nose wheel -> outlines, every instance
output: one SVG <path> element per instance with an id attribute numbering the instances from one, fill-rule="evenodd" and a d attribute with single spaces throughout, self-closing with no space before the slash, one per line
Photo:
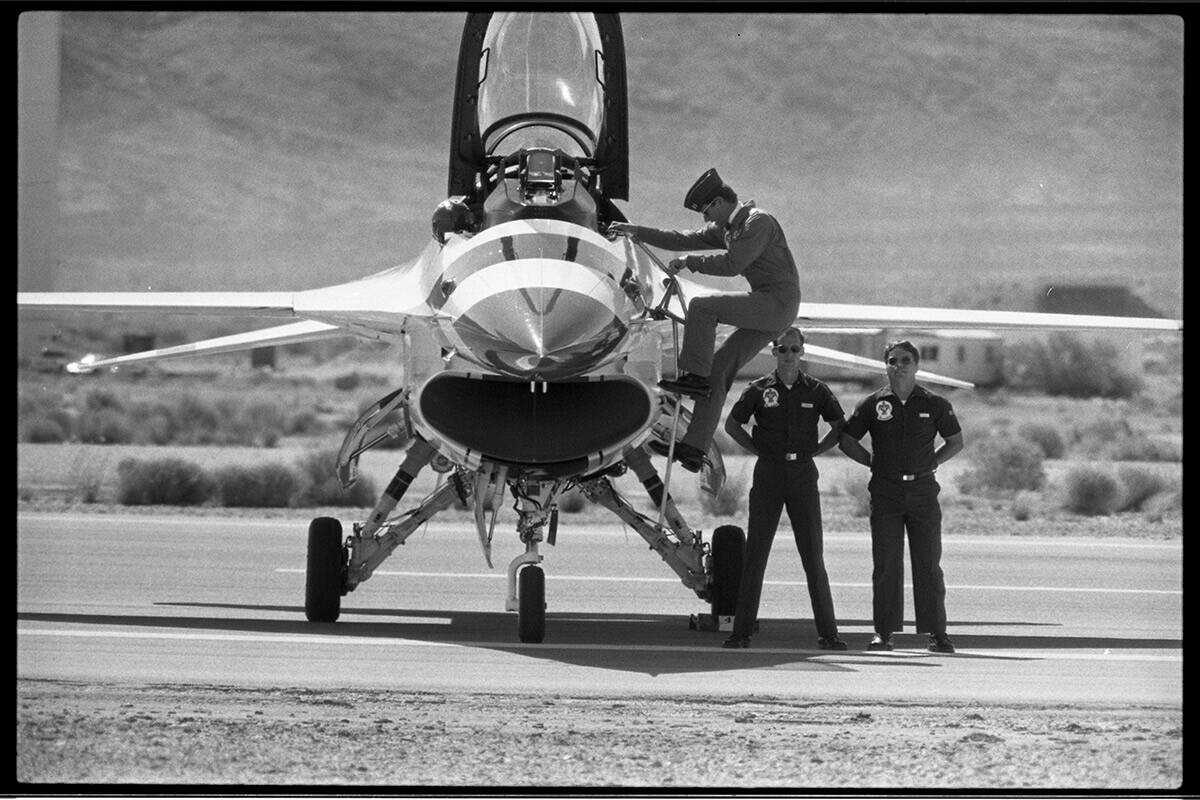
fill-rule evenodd
<path id="1" fill-rule="evenodd" d="M 523 567 L 518 576 L 518 618 L 519 638 L 522 643 L 542 643 L 545 633 L 545 574 L 541 567 L 534 565 Z"/>

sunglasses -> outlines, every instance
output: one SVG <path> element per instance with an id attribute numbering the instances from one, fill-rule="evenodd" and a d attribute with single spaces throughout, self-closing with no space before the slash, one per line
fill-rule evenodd
<path id="1" fill-rule="evenodd" d="M 700 209 L 701 215 L 706 214 L 709 209 L 719 198 L 715 197 L 711 200 Z"/>
<path id="2" fill-rule="evenodd" d="M 891 357 L 887 359 L 887 364 L 892 365 L 908 365 L 913 363 L 913 359 L 907 356 L 901 358 Z"/>
<path id="3" fill-rule="evenodd" d="M 795 345 L 791 346 L 777 346 L 773 349 L 777 354 L 790 353 L 799 353 L 803 350 L 803 346 Z"/>

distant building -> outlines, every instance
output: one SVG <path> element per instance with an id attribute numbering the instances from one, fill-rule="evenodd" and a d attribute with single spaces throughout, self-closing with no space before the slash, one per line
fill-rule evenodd
<path id="1" fill-rule="evenodd" d="M 894 329 L 858 329 L 851 331 L 807 331 L 806 338 L 809 343 L 882 362 L 883 349 L 887 342 L 896 339 L 909 339 L 921 353 L 921 368 L 944 375 L 972 382 L 979 386 L 998 386 L 1003 380 L 1003 339 L 993 331 L 961 330 L 910 331 Z M 880 383 L 883 379 L 882 375 L 854 369 L 810 363 L 804 369 L 814 376 L 827 381 L 854 381 L 866 383 Z M 769 373 L 775 367 L 775 359 L 769 348 L 765 348 L 739 372 L 738 378 L 750 379 Z"/>
<path id="2" fill-rule="evenodd" d="M 1069 285 L 1046 284 L 1036 300 L 1038 312 L 1164 318 L 1163 314 L 1146 303 L 1127 287 L 1116 285 Z"/>

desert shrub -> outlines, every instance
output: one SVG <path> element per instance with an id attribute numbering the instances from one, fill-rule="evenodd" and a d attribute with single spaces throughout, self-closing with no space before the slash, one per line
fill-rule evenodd
<path id="1" fill-rule="evenodd" d="M 216 404 L 192 394 L 185 394 L 176 405 L 172 415 L 175 422 L 174 431 L 174 444 L 208 444 L 221 443 L 222 431 L 226 421 Z"/>
<path id="2" fill-rule="evenodd" d="M 1102 340 L 1087 342 L 1072 334 L 1058 332 L 1049 335 L 1046 341 L 1035 341 L 1014 345 L 1011 358 L 1005 358 L 1006 370 L 1005 381 L 1009 386 L 1071 397 L 1095 397 L 1128 398 L 1137 394 L 1142 384 L 1140 376 L 1119 367 L 1119 354 L 1115 344 Z"/>
<path id="3" fill-rule="evenodd" d="M 1056 426 L 1051 424 L 1034 422 L 1021 425 L 1016 431 L 1019 436 L 1037 445 L 1041 448 L 1044 457 L 1048 459 L 1058 459 L 1062 457 L 1065 451 L 1065 443 Z"/>
<path id="4" fill-rule="evenodd" d="M 77 424 L 77 435 L 80 442 L 95 444 L 129 444 L 134 438 L 134 432 L 127 419 L 127 414 L 109 407 L 85 413 L 79 417 Z"/>
<path id="5" fill-rule="evenodd" d="M 226 398 L 217 404 L 218 411 L 225 420 L 225 424 L 218 430 L 210 432 L 206 442 L 212 444 L 269 447 L 277 443 L 283 427 L 283 414 L 271 403 L 260 402 L 247 404 L 236 399 Z"/>
<path id="6" fill-rule="evenodd" d="M 215 484 L 211 476 L 196 464 L 176 458 L 146 460 L 124 459 L 118 466 L 117 503 L 124 505 L 201 505 L 213 496 Z"/>
<path id="7" fill-rule="evenodd" d="M 1144 468 L 1133 467 L 1128 465 L 1123 465 L 1118 468 L 1118 477 L 1123 490 L 1120 502 L 1117 507 L 1118 511 L 1140 510 L 1147 501 L 1168 487 L 1168 481 L 1155 471 Z"/>
<path id="8" fill-rule="evenodd" d="M 214 476 L 217 487 L 217 494 L 223 506 L 232 507 L 287 507 L 300 484 L 296 476 L 287 466 L 279 464 L 266 464 L 255 467 L 232 466 L 219 469 Z"/>
<path id="9" fill-rule="evenodd" d="M 1079 467 L 1068 473 L 1065 480 L 1065 493 L 1064 508 L 1069 511 L 1090 516 L 1111 514 L 1118 504 L 1119 496 L 1117 481 L 1110 475 L 1094 467 Z"/>
<path id="10" fill-rule="evenodd" d="M 1179 448 L 1171 444 L 1152 439 L 1142 432 L 1134 430 L 1126 419 L 1119 417 L 1102 417 L 1075 427 L 1073 436 L 1076 450 L 1083 455 L 1095 458 L 1119 461 L 1182 461 L 1182 454 Z"/>
<path id="11" fill-rule="evenodd" d="M 701 507 L 711 516 L 727 518 L 739 514 L 748 495 L 747 481 L 745 477 L 740 475 L 728 475 L 725 482 L 720 491 L 715 497 L 707 492 L 701 491 L 699 495 Z"/>
<path id="12" fill-rule="evenodd" d="M 119 412 L 124 410 L 124 403 L 113 390 L 102 388 L 94 388 L 86 393 L 84 400 L 84 406 L 87 411 L 94 412 L 107 409 Z"/>
<path id="13" fill-rule="evenodd" d="M 168 405 L 158 402 L 134 404 L 130 410 L 130 416 L 133 420 L 133 442 L 139 444 L 167 445 L 176 442 L 177 424 L 174 412 Z"/>
<path id="14" fill-rule="evenodd" d="M 333 381 L 335 388 L 344 391 L 350 391 L 356 389 L 361 385 L 362 379 L 361 375 L 357 372 L 350 372 L 335 377 Z"/>
<path id="15" fill-rule="evenodd" d="M 985 438 L 973 447 L 970 458 L 972 466 L 960 473 L 957 486 L 963 493 L 986 495 L 1040 489 L 1045 481 L 1042 448 L 1020 437 L 994 436 Z"/>
<path id="16" fill-rule="evenodd" d="M 1036 493 L 1025 491 L 1019 491 L 1014 495 L 1011 507 L 1011 513 L 1014 520 L 1019 521 L 1026 521 L 1032 518 L 1037 498 Z"/>
<path id="17" fill-rule="evenodd" d="M 60 443 L 68 440 L 68 434 L 58 420 L 49 418 L 29 420 L 23 427 L 22 440 L 33 443 Z"/>
<path id="18" fill-rule="evenodd" d="M 847 475 L 842 482 L 841 489 L 843 493 L 854 500 L 854 507 L 851 514 L 856 517 L 865 517 L 870 515 L 869 472 L 856 470 Z"/>
<path id="19" fill-rule="evenodd" d="M 1123 417 L 1103 416 L 1075 425 L 1072 430 L 1072 439 L 1078 452 L 1084 455 L 1099 455 L 1110 442 L 1133 435 L 1133 431 L 1127 420 Z"/>
<path id="20" fill-rule="evenodd" d="M 1135 434 L 1110 442 L 1104 451 L 1112 461 L 1150 461 L 1173 462 L 1183 461 L 1181 449 L 1172 444 L 1152 439 L 1144 434 Z"/>
<path id="21" fill-rule="evenodd" d="M 311 451 L 296 462 L 299 485 L 289 504 L 294 507 L 344 506 L 355 507 L 369 507 L 375 504 L 378 494 L 370 478 L 360 475 L 354 485 L 347 490 L 342 488 L 336 474 L 337 452 L 332 451 Z"/>
<path id="22" fill-rule="evenodd" d="M 304 408 L 293 412 L 285 419 L 282 432 L 286 435 L 310 435 L 324 432 L 326 426 L 321 421 L 315 411 L 309 408 Z"/>
<path id="23" fill-rule="evenodd" d="M 19 405 L 19 437 L 24 441 L 43 443 L 71 441 L 75 438 L 76 414 L 67 409 L 53 406 L 37 401 L 31 400 Z"/>

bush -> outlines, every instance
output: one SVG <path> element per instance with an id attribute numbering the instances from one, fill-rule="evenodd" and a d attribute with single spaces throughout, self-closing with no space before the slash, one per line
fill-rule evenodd
<path id="1" fill-rule="evenodd" d="M 336 388 L 343 391 L 350 391 L 360 387 L 362 380 L 361 375 L 357 372 L 350 372 L 334 378 L 333 383 Z"/>
<path id="2" fill-rule="evenodd" d="M 971 458 L 972 466 L 959 475 L 958 486 L 963 493 L 988 495 L 1026 490 L 1036 490 L 1041 488 L 1045 481 L 1042 448 L 1020 437 L 994 436 L 983 439 L 974 447 Z"/>
<path id="3" fill-rule="evenodd" d="M 1058 459 L 1062 457 L 1065 451 L 1065 444 L 1056 426 L 1046 423 L 1035 423 L 1022 424 L 1017 431 L 1017 435 L 1037 445 L 1041 448 L 1044 457 L 1048 459 Z"/>
<path id="4" fill-rule="evenodd" d="M 870 513 L 870 499 L 869 486 L 870 474 L 866 471 L 855 470 L 847 475 L 843 481 L 841 487 L 842 492 L 856 502 L 851 514 L 856 517 L 867 517 Z"/>
<path id="5" fill-rule="evenodd" d="M 25 424 L 22 436 L 23 440 L 32 443 L 60 443 L 68 440 L 68 435 L 58 420 L 48 418 L 33 420 Z"/>
<path id="6" fill-rule="evenodd" d="M 1141 388 L 1141 377 L 1119 368 L 1119 352 L 1114 344 L 1100 339 L 1089 343 L 1072 334 L 1057 332 L 1050 335 L 1045 342 L 1037 341 L 1014 346 L 1012 358 L 1005 358 L 1005 363 L 1012 366 L 1005 378 L 1007 385 L 1043 392 L 1047 394 L 1075 397 L 1094 397 L 1127 398 L 1134 396 Z"/>
<path id="7" fill-rule="evenodd" d="M 183 444 L 206 444 L 221 443 L 222 429 L 225 423 L 224 417 L 214 404 L 196 396 L 188 394 L 181 399 L 172 415 L 174 422 L 174 443 Z"/>
<path id="8" fill-rule="evenodd" d="M 125 459 L 118 466 L 118 477 L 117 502 L 123 505 L 200 505 L 209 500 L 215 491 L 215 481 L 202 469 L 193 463 L 174 458 L 146 460 Z"/>
<path id="9" fill-rule="evenodd" d="M 352 507 L 372 507 L 379 496 L 372 481 L 361 474 L 349 491 L 342 488 L 336 474 L 337 451 L 312 451 L 297 461 L 299 487 L 290 501 L 293 507 L 347 506 Z"/>
<path id="10" fill-rule="evenodd" d="M 1012 518 L 1017 521 L 1026 521 L 1032 518 L 1036 504 L 1037 494 L 1026 491 L 1020 491 L 1015 494 L 1011 507 Z"/>
<path id="11" fill-rule="evenodd" d="M 1119 503 L 1118 486 L 1116 480 L 1105 472 L 1093 467 L 1082 467 L 1069 472 L 1066 478 L 1066 496 L 1063 508 L 1069 511 L 1090 516 L 1110 515 Z"/>
<path id="12" fill-rule="evenodd" d="M 124 403 L 112 390 L 103 388 L 94 388 L 89 391 L 85 397 L 84 402 L 85 409 L 90 412 L 95 412 L 107 409 L 119 412 L 124 410 Z"/>
<path id="13" fill-rule="evenodd" d="M 1117 511 L 1133 511 L 1140 510 L 1149 499 L 1166 489 L 1168 483 L 1160 474 L 1151 470 L 1124 465 L 1118 468 L 1118 477 L 1123 488 L 1121 500 L 1117 507 Z"/>
<path id="14" fill-rule="evenodd" d="M 300 484 L 293 472 L 285 466 L 278 464 L 267 464 L 252 468 L 237 466 L 223 468 L 216 473 L 217 492 L 223 505 L 229 507 L 287 507 Z"/>
<path id="15" fill-rule="evenodd" d="M 133 441 L 134 436 L 125 414 L 108 407 L 97 411 L 87 412 L 81 415 L 77 424 L 79 442 L 95 444 L 126 444 Z"/>
<path id="16" fill-rule="evenodd" d="M 731 517 L 741 512 L 743 505 L 743 501 L 748 497 L 747 481 L 743 475 L 728 475 L 725 482 L 716 497 L 702 490 L 699 495 L 701 507 L 709 514 L 714 517 L 725 518 Z"/>

